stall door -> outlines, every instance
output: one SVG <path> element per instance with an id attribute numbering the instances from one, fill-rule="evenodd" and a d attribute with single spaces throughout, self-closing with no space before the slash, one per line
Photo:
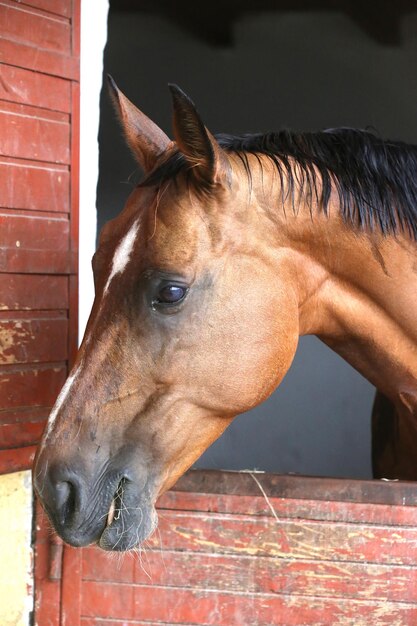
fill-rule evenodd
<path id="1" fill-rule="evenodd" d="M 417 622 L 417 538 L 415 485 L 411 483 L 330 479 L 212 471 L 191 471 L 169 492 L 159 499 L 159 529 L 139 553 L 111 556 L 95 547 L 64 549 L 62 624 L 68 626 L 368 626 L 415 626 Z"/>
<path id="2" fill-rule="evenodd" d="M 79 87 L 79 18 L 80 0 L 1 0 L 0 5 L 0 473 L 29 469 L 49 411 L 66 377 L 76 346 L 77 312 L 77 238 Z M 51 579 L 57 576 L 57 550 L 40 520 L 40 540 L 36 548 L 37 577 Z M 53 613 L 59 602 L 59 587 L 54 597 L 45 595 L 36 615 L 37 623 L 42 626 L 55 624 Z M 50 613 L 46 618 L 42 608 L 49 606 Z"/>

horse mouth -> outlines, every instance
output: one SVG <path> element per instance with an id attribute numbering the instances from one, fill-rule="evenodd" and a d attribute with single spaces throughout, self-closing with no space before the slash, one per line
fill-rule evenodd
<path id="1" fill-rule="evenodd" d="M 110 526 L 115 519 L 117 521 L 120 517 L 123 504 L 123 496 L 124 478 L 119 483 L 116 491 L 111 502 L 106 521 L 106 528 Z"/>
<path id="2" fill-rule="evenodd" d="M 107 516 L 107 520 L 106 527 L 110 526 L 114 518 L 116 509 L 116 501 L 114 497 L 113 499 Z M 119 510 L 118 513 L 119 515 Z"/>
<path id="3" fill-rule="evenodd" d="M 119 483 L 111 501 L 106 518 L 106 524 L 98 542 L 99 547 L 108 551 L 127 551 L 133 549 L 150 536 L 156 527 L 157 521 L 156 513 L 149 497 L 143 492 L 138 496 L 137 491 L 133 483 L 123 478 Z"/>

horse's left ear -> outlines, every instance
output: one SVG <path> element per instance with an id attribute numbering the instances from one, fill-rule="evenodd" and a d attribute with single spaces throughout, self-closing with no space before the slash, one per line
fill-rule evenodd
<path id="1" fill-rule="evenodd" d="M 172 143 L 165 133 L 151 120 L 134 105 L 121 91 L 117 86 L 112 77 L 108 75 L 110 91 L 116 109 L 128 144 L 138 162 L 146 174 L 151 171 L 162 154 L 167 150 L 168 146 Z"/>
<path id="2" fill-rule="evenodd" d="M 169 84 L 173 102 L 173 131 L 175 140 L 179 149 L 184 155 L 191 166 L 193 175 L 206 183 L 216 183 L 228 178 L 229 165 L 226 156 L 216 140 L 205 126 L 200 117 L 193 102 L 177 85 Z"/>

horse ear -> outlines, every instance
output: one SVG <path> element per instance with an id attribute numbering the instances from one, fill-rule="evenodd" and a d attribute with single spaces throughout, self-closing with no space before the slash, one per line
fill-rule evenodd
<path id="1" fill-rule="evenodd" d="M 143 113 L 120 91 L 112 77 L 108 75 L 110 91 L 116 109 L 128 144 L 134 155 L 145 173 L 149 173 L 154 167 L 159 157 L 167 148 L 171 141 L 163 131 Z"/>
<path id="2" fill-rule="evenodd" d="M 216 140 L 205 126 L 200 117 L 193 102 L 177 85 L 169 84 L 171 94 L 173 102 L 173 127 L 174 137 L 179 149 L 184 155 L 192 167 L 193 174 L 205 182 L 211 183 L 220 182 L 228 170 L 227 159 L 223 151 Z"/>

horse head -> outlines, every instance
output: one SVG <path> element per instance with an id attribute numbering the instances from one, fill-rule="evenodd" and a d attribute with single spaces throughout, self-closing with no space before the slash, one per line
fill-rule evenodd
<path id="1" fill-rule="evenodd" d="M 93 262 L 95 298 L 87 328 L 73 369 L 52 410 L 37 456 L 34 477 L 36 490 L 58 534 L 68 543 L 80 547 L 96 541 L 106 550 L 128 550 L 145 539 L 156 526 L 155 500 L 181 476 L 237 415 L 257 405 L 273 391 L 291 364 L 298 338 L 298 298 L 293 288 L 288 288 L 290 271 L 276 244 L 278 235 L 266 210 L 268 190 L 262 182 L 263 168 L 258 168 L 249 176 L 241 159 L 226 152 L 203 123 L 192 101 L 177 87 L 172 85 L 174 142 L 122 94 L 112 82 L 113 97 L 128 145 L 145 173 L 145 181 L 135 188 L 122 212 L 103 228 Z"/>

